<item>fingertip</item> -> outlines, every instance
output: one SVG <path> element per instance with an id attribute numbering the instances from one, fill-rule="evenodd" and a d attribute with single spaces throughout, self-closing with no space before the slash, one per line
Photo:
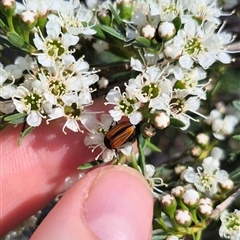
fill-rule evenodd
<path id="1" fill-rule="evenodd" d="M 41 224 L 34 234 L 32 239 L 81 239 L 84 235 L 84 239 L 102 239 L 106 240 L 111 239 L 122 240 L 126 239 L 137 240 L 145 240 L 150 238 L 151 226 L 153 207 L 152 195 L 146 182 L 137 171 L 125 166 L 107 166 L 94 170 L 89 173 L 69 190 Z"/>
<path id="2" fill-rule="evenodd" d="M 153 206 L 153 200 L 151 192 L 145 179 L 135 170 L 126 166 L 112 166 L 105 168 L 100 172 L 95 180 L 85 203 L 85 219 L 90 229 L 102 239 L 108 240 L 112 239 L 127 240 L 144 240 L 148 239 L 151 229 Z"/>

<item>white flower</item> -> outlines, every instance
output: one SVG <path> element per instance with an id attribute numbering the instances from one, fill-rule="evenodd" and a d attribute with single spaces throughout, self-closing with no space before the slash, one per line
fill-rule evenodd
<path id="1" fill-rule="evenodd" d="M 89 87 L 93 84 L 98 81 L 98 76 L 92 71 L 88 71 L 90 65 L 82 59 L 79 60 L 72 64 L 66 68 L 64 65 L 60 64 L 55 65 L 55 68 L 50 69 L 53 71 L 46 74 L 44 72 L 37 74 L 43 83 L 44 81 L 48 87 L 47 88 L 44 94 L 46 99 L 53 105 L 61 105 L 62 101 L 65 104 L 70 105 L 75 102 L 80 106 L 84 105 L 88 105 L 92 103 L 92 98 L 90 93 L 94 91 Z"/>
<path id="2" fill-rule="evenodd" d="M 171 22 L 173 20 L 178 16 L 182 16 L 183 12 L 183 10 L 187 8 L 187 5 L 183 3 L 185 2 L 183 1 L 165 0 L 161 0 L 160 2 L 156 1 L 149 1 L 150 8 L 151 10 L 150 12 L 151 16 L 160 16 L 162 21 L 167 21 Z"/>
<path id="3" fill-rule="evenodd" d="M 214 137 L 220 140 L 224 140 L 227 136 L 231 135 L 234 131 L 235 127 L 238 123 L 239 122 L 237 117 L 233 115 L 227 115 L 223 118 L 225 119 L 217 119 L 213 121 L 212 126 L 213 133 Z"/>
<path id="4" fill-rule="evenodd" d="M 13 80 L 19 79 L 23 76 L 23 72 L 21 68 L 18 65 L 14 64 L 9 64 L 11 65 L 7 65 L 5 68 L 6 71 L 10 74 L 8 78 L 8 79 Z"/>
<path id="5" fill-rule="evenodd" d="M 221 11 L 217 3 L 217 1 L 213 0 L 194 0 L 190 2 L 189 1 L 188 10 L 190 13 L 191 11 L 191 16 L 195 16 L 194 17 L 199 19 L 204 22 L 205 21 L 213 22 L 217 24 L 221 23 L 219 18 L 222 14 L 221 15 Z"/>
<path id="6" fill-rule="evenodd" d="M 235 209 L 234 212 L 230 212 L 226 211 L 226 210 L 221 213 L 220 217 L 222 224 L 219 230 L 219 235 L 222 237 L 232 240 L 239 240 L 240 236 L 240 210 Z"/>
<path id="7" fill-rule="evenodd" d="M 178 119 L 184 123 L 186 127 L 180 128 L 183 130 L 187 129 L 190 125 L 190 119 L 194 121 L 198 121 L 186 113 L 191 112 L 204 118 L 206 117 L 196 111 L 199 109 L 200 105 L 200 99 L 196 96 L 189 96 L 189 94 L 187 90 L 176 89 L 173 93 L 172 98 L 169 103 L 170 110 L 171 114 L 174 118 Z"/>
<path id="8" fill-rule="evenodd" d="M 176 36 L 172 39 L 167 42 L 164 47 L 164 52 L 166 56 L 172 59 L 179 59 L 179 64 L 184 68 L 191 69 L 195 62 L 199 64 L 205 69 L 209 68 L 216 60 L 218 60 L 225 63 L 229 63 L 231 60 L 227 53 L 226 46 L 234 39 L 230 36 L 227 37 L 227 41 L 222 35 L 222 33 L 215 33 L 215 23 L 206 22 L 200 26 L 195 20 L 190 19 L 184 24 L 184 28 L 179 30 Z"/>
<path id="9" fill-rule="evenodd" d="M 157 67 L 153 66 L 149 67 L 135 78 L 130 79 L 126 87 L 126 91 L 128 94 L 133 96 L 138 99 L 140 103 L 148 103 L 149 107 L 154 109 L 161 110 L 167 110 L 167 104 L 170 99 L 170 95 L 172 91 L 172 86 L 171 81 L 167 79 L 163 76 L 164 72 Z M 137 65 L 140 67 L 142 66 Z"/>
<path id="10" fill-rule="evenodd" d="M 90 10 L 82 8 L 78 2 L 78 5 L 76 6 L 72 4 L 68 4 L 68 7 L 62 8 L 61 11 L 58 16 L 51 14 L 48 17 L 49 20 L 53 22 L 58 22 L 64 30 L 65 29 L 69 34 L 76 35 L 82 34 L 87 35 L 92 35 L 96 33 L 96 31 L 92 29 L 91 30 L 91 26 L 88 26 L 93 17 L 93 12 Z"/>
<path id="11" fill-rule="evenodd" d="M 55 65 L 55 61 L 62 61 L 65 65 L 69 65 L 76 60 L 74 58 L 71 54 L 72 53 L 69 49 L 70 46 L 75 45 L 76 45 L 80 38 L 69 33 L 62 33 L 60 24 L 57 22 L 49 21 L 46 25 L 47 36 L 45 39 L 42 35 L 40 31 L 38 35 L 38 33 L 35 33 L 33 41 L 36 47 L 39 51 L 42 51 L 42 53 L 34 53 L 36 54 L 38 58 L 38 62 L 42 65 L 46 67 L 54 67 Z"/>
<path id="12" fill-rule="evenodd" d="M 197 96 L 201 99 L 206 100 L 206 94 L 203 88 L 205 85 L 198 84 L 200 83 L 198 82 L 205 79 L 207 75 L 205 71 L 200 67 L 196 67 L 191 69 L 185 69 L 181 67 L 178 65 L 175 66 L 170 68 L 171 71 L 173 71 L 174 76 L 177 80 L 177 82 L 175 84 L 177 88 L 179 84 L 181 86 L 179 87 L 184 87 L 187 91 L 188 89 L 189 94 Z"/>
<path id="13" fill-rule="evenodd" d="M 187 182 L 192 183 L 193 183 L 198 190 L 206 194 L 212 195 L 216 193 L 217 193 L 218 187 L 218 183 L 222 183 L 226 181 L 228 178 L 228 174 L 226 171 L 222 170 L 219 169 L 219 162 L 212 159 L 212 157 L 207 158 L 203 160 L 202 169 L 200 166 L 197 170 L 197 174 L 192 167 L 188 167 L 188 169 L 184 171 L 183 176 L 183 177 Z"/>
<path id="14" fill-rule="evenodd" d="M 0 112 L 5 114 L 9 114 L 13 112 L 15 109 L 15 105 L 14 105 L 12 100 L 7 100 L 9 101 L 0 101 Z"/>
<path id="15" fill-rule="evenodd" d="M 233 114 L 226 114 L 224 117 L 222 114 L 219 110 L 215 109 L 213 110 L 212 110 L 209 116 L 205 121 L 207 124 L 211 124 L 212 126 L 213 133 L 214 137 L 218 139 L 219 140 L 223 140 L 227 137 L 233 133 L 236 126 L 239 122 L 239 118 L 237 115 Z"/>
<path id="16" fill-rule="evenodd" d="M 14 94 L 16 90 L 16 86 L 14 84 L 14 80 L 7 80 L 12 77 L 9 76 L 11 76 L 10 73 L 3 69 L 3 66 L 0 62 L 0 98 L 6 99 L 11 98 Z"/>
<path id="17" fill-rule="evenodd" d="M 31 90 L 22 85 L 17 87 L 16 91 L 13 96 L 13 102 L 18 112 L 22 113 L 26 113 L 28 115 L 26 120 L 29 125 L 35 127 L 40 125 L 43 117 L 45 100 L 43 96 L 43 89 L 34 87 L 34 82 L 36 85 L 40 85 L 40 81 L 36 79 L 33 83 L 32 88 Z"/>
<path id="18" fill-rule="evenodd" d="M 22 57 L 20 56 L 15 59 L 14 64 L 18 66 L 22 71 L 22 72 L 26 70 L 29 72 L 32 72 L 34 74 L 38 72 L 39 71 L 39 67 L 38 66 L 37 61 L 30 56 Z"/>
<path id="19" fill-rule="evenodd" d="M 167 186 L 160 177 L 154 177 L 155 172 L 155 168 L 154 166 L 150 164 L 146 164 L 145 167 L 145 177 L 151 189 L 153 196 L 153 197 L 158 198 L 164 192 L 158 188 L 162 186 Z M 140 166 L 139 169 L 141 172 Z"/>
<path id="20" fill-rule="evenodd" d="M 48 118 L 47 123 L 49 123 L 49 121 L 64 117 L 63 118 L 67 119 L 62 129 L 63 133 L 67 134 L 66 133 L 65 128 L 67 128 L 73 131 L 74 132 L 84 132 L 80 129 L 79 122 L 84 116 L 84 109 L 82 106 L 78 106 L 74 101 L 72 104 L 66 105 L 66 104 L 62 106 L 51 108 L 53 109 L 48 110 L 48 114 L 49 120 Z"/>
<path id="21" fill-rule="evenodd" d="M 61 0 L 56 1 L 54 0 L 33 0 L 35 1 L 29 0 L 24 0 L 22 4 L 18 2 L 17 3 L 17 11 L 20 15 L 24 10 L 29 10 L 33 11 L 36 15 L 40 15 L 42 17 L 46 15 L 48 11 L 55 11 L 59 9 L 60 5 L 63 1 Z"/>
<path id="22" fill-rule="evenodd" d="M 213 147 L 211 151 L 211 156 L 215 159 L 219 159 L 219 161 L 224 159 L 225 155 L 224 150 L 218 147 Z"/>
<path id="23" fill-rule="evenodd" d="M 132 68 L 133 69 L 137 71 L 142 72 L 144 71 L 144 67 L 141 61 L 132 57 L 131 58 L 130 64 Z"/>
<path id="24" fill-rule="evenodd" d="M 127 116 L 133 125 L 137 125 L 142 119 L 142 114 L 137 110 L 140 108 L 141 104 L 134 97 L 126 93 L 121 94 L 119 87 L 115 87 L 115 88 L 110 90 L 106 97 L 107 102 L 104 104 L 110 104 L 115 105 L 113 109 L 109 111 L 110 115 L 113 117 L 114 121 L 119 121 L 122 117 L 123 116 Z"/>

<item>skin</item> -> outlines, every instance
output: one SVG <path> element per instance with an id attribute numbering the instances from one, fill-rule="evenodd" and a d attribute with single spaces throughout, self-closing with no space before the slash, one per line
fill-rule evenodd
<path id="1" fill-rule="evenodd" d="M 71 189 L 67 191 L 59 202 L 51 211 L 32 236 L 31 240 L 44 239 L 72 239 L 87 239 L 91 240 L 100 239 L 109 240 L 116 239 L 146 240 L 151 238 L 153 203 L 151 192 L 145 180 L 137 171 L 125 166 L 106 166 L 94 169 L 87 174 L 77 182 L 77 177 L 79 173 L 78 166 L 94 159 L 96 155 L 83 144 L 84 134 L 67 131 L 67 135 L 62 134 L 63 121 L 53 121 L 48 125 L 42 124 L 26 137 L 19 148 L 17 141 L 21 130 L 21 126 L 14 127 L 10 126 L 0 132 L 0 172 L 1 176 L 0 203 L 0 236 L 2 236 L 45 206 L 55 197 L 66 190 L 65 178 L 69 177 L 76 182 Z M 98 100 L 96 104 L 92 106 L 91 111 L 98 111 L 105 108 L 102 100 Z"/>

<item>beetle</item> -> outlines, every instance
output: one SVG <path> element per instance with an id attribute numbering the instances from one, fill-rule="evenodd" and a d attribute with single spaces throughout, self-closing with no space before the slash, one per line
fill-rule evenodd
<path id="1" fill-rule="evenodd" d="M 106 134 L 104 138 L 104 142 L 105 146 L 109 149 L 113 149 L 117 150 L 118 149 L 124 144 L 127 142 L 133 142 L 136 138 L 138 134 L 138 127 L 134 125 L 133 125 L 128 121 L 123 121 L 125 122 L 121 122 L 111 128 L 110 129 Z"/>

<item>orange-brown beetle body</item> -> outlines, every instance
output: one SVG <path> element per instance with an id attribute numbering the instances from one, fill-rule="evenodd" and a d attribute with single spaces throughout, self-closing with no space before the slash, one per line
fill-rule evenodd
<path id="1" fill-rule="evenodd" d="M 136 126 L 132 125 L 130 122 L 126 121 L 125 122 L 121 122 L 116 125 L 109 130 L 106 134 L 104 138 L 104 142 L 105 146 L 109 149 L 117 149 L 127 142 L 131 142 L 135 140 L 137 133 L 137 131 Z"/>

